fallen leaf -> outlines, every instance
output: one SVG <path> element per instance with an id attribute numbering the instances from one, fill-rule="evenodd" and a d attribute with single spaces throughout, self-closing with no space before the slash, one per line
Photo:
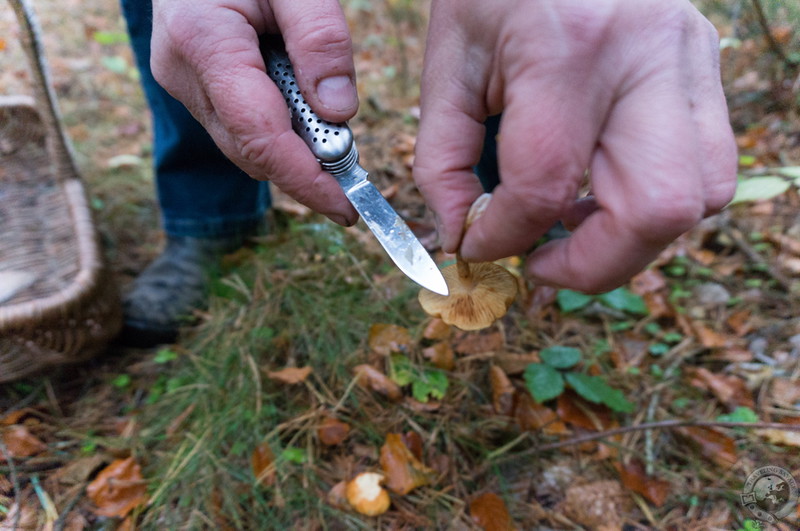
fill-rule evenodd
<path id="1" fill-rule="evenodd" d="M 261 442 L 254 450 L 251 456 L 251 466 L 258 483 L 263 486 L 271 486 L 275 481 L 275 469 L 273 465 L 275 459 L 274 454 L 267 442 Z"/>
<path id="2" fill-rule="evenodd" d="M 559 417 L 563 421 L 578 427 L 593 431 L 602 431 L 612 429 L 618 427 L 618 422 L 612 417 L 610 409 L 605 406 L 597 404 L 591 404 L 580 397 L 572 391 L 568 391 L 563 393 L 558 397 L 556 411 Z"/>
<path id="3" fill-rule="evenodd" d="M 334 446 L 344 441 L 347 437 L 350 431 L 350 425 L 335 418 L 331 417 L 326 417 L 317 429 L 317 433 L 318 437 L 323 444 L 327 446 Z"/>
<path id="4" fill-rule="evenodd" d="M 390 324 L 373 324 L 370 328 L 368 338 L 368 344 L 371 350 L 383 356 L 388 356 L 394 353 L 408 353 L 413 345 L 413 341 L 409 332 L 406 328 Z"/>
<path id="5" fill-rule="evenodd" d="M 689 426 L 676 428 L 675 432 L 696 445 L 703 456 L 726 468 L 731 466 L 736 463 L 738 459 L 734 440 L 725 434 L 713 429 L 704 427 Z"/>
<path id="6" fill-rule="evenodd" d="M 760 435 L 772 443 L 778 445 L 787 446 L 800 447 L 800 431 L 785 430 L 779 429 L 762 429 L 760 430 L 756 430 L 756 434 Z"/>
<path id="7" fill-rule="evenodd" d="M 566 491 L 564 501 L 556 507 L 555 511 L 564 513 L 571 519 L 589 529 L 601 531 L 621 530 L 624 515 L 629 513 L 631 504 L 629 499 L 624 492 L 621 483 L 615 480 L 602 480 L 584 484 L 572 485 Z"/>
<path id="8" fill-rule="evenodd" d="M 22 425 L 13 425 L 3 429 L 2 434 L 3 442 L 10 457 L 20 458 L 33 456 L 47 450 L 47 445 L 31 433 L 28 428 Z M 4 455 L 0 455 L 3 461 L 5 461 Z"/>
<path id="9" fill-rule="evenodd" d="M 693 386 L 701 389 L 710 391 L 721 403 L 731 409 L 741 406 L 747 407 L 753 409 L 755 405 L 752 394 L 748 389 L 744 380 L 734 375 L 724 375 L 712 372 L 702 367 L 689 367 L 685 369 L 686 373 L 689 377 L 689 383 Z"/>
<path id="10" fill-rule="evenodd" d="M 769 396 L 773 403 L 780 406 L 790 408 L 794 407 L 800 400 L 800 386 L 796 380 L 788 378 L 774 378 L 771 383 Z"/>
<path id="11" fill-rule="evenodd" d="M 86 486 L 87 497 L 96 505 L 95 513 L 101 516 L 124 518 L 131 510 L 138 506 L 143 505 L 147 502 L 147 486 L 141 474 L 141 469 L 132 456 L 127 458 L 115 460 L 100 472 L 94 480 Z"/>
<path id="12" fill-rule="evenodd" d="M 327 498 L 327 502 L 333 507 L 344 510 L 350 508 L 350 506 L 346 498 L 346 493 L 347 481 L 343 480 L 335 484 L 328 493 Z"/>
<path id="13" fill-rule="evenodd" d="M 566 426 L 552 409 L 536 402 L 527 392 L 517 390 L 514 396 L 513 416 L 517 422 L 521 430 L 530 431 L 542 430 L 551 435 L 568 433 Z"/>
<path id="14" fill-rule="evenodd" d="M 475 498 L 470 502 L 469 509 L 470 514 L 474 522 L 479 526 L 486 531 L 509 531 L 515 529 L 513 522 L 505 503 L 499 496 L 493 493 L 486 493 Z"/>
<path id="15" fill-rule="evenodd" d="M 644 466 L 637 460 L 631 459 L 627 464 L 621 463 L 616 464 L 623 485 L 632 491 L 642 495 L 658 507 L 663 506 L 669 493 L 672 485 L 666 481 L 657 479 L 646 475 Z"/>
<path id="16" fill-rule="evenodd" d="M 433 341 L 440 341 L 448 339 L 452 333 L 452 328 L 441 319 L 439 318 L 432 318 L 426 326 L 422 334 L 423 338 Z"/>
<path id="17" fill-rule="evenodd" d="M 431 483 L 435 473 L 416 458 L 403 441 L 402 434 L 388 433 L 384 444 L 381 448 L 379 461 L 385 475 L 385 484 L 388 489 L 403 496 L 415 488 Z"/>
<path id="18" fill-rule="evenodd" d="M 738 337 L 742 337 L 753 331 L 753 324 L 751 320 L 751 312 L 748 310 L 741 310 L 730 315 L 725 321 Z"/>
<path id="19" fill-rule="evenodd" d="M 540 363 L 541 359 L 537 351 L 524 354 L 500 353 L 492 357 L 493 362 L 505 372 L 509 376 L 517 375 L 523 373 L 529 364 L 534 363 Z"/>
<path id="20" fill-rule="evenodd" d="M 452 371 L 455 367 L 455 358 L 453 350 L 449 343 L 442 341 L 422 350 L 422 353 L 425 358 L 430 360 L 435 367 L 448 371 Z"/>
<path id="21" fill-rule="evenodd" d="M 421 436 L 415 431 L 411 431 L 411 430 L 402 435 L 402 439 L 407 448 L 408 448 L 417 459 L 421 461 L 423 457 L 423 441 Z"/>
<path id="22" fill-rule="evenodd" d="M 276 371 L 268 371 L 267 376 L 271 379 L 279 382 L 280 383 L 291 385 L 298 384 L 304 382 L 312 372 L 312 367 L 308 366 L 299 368 L 295 367 L 289 367 Z"/>
<path id="23" fill-rule="evenodd" d="M 504 344 L 503 336 L 498 331 L 487 333 L 463 332 L 454 346 L 456 352 L 466 355 L 485 354 L 491 352 L 501 350 Z"/>
<path id="24" fill-rule="evenodd" d="M 499 366 L 492 365 L 489 370 L 490 383 L 492 392 L 492 403 L 495 411 L 498 415 L 511 416 L 514 406 L 514 398 L 515 388 L 506 374 Z"/>
<path id="25" fill-rule="evenodd" d="M 648 268 L 636 275 L 631 279 L 630 288 L 633 293 L 641 296 L 658 291 L 666 287 L 666 279 L 663 273 L 658 268 Z"/>
<path id="26" fill-rule="evenodd" d="M 642 297 L 649 314 L 652 318 L 657 319 L 668 317 L 672 317 L 675 315 L 675 311 L 674 307 L 670 301 L 667 294 L 660 292 L 653 292 L 649 293 L 645 293 Z"/>
<path id="27" fill-rule="evenodd" d="M 716 348 L 728 346 L 730 342 L 728 338 L 717 332 L 711 328 L 699 322 L 693 322 L 692 326 L 695 336 L 704 348 Z"/>
<path id="28" fill-rule="evenodd" d="M 400 387 L 383 373 L 371 366 L 366 364 L 362 364 L 353 368 L 358 384 L 367 389 L 385 396 L 391 400 L 396 401 L 402 399 L 403 395 Z"/>

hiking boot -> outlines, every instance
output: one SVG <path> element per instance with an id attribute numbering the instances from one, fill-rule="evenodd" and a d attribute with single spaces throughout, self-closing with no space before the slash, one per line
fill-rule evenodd
<path id="1" fill-rule="evenodd" d="M 188 237 L 168 237 L 166 248 L 140 275 L 133 283 L 132 288 L 123 298 L 124 325 L 120 340 L 123 344 L 139 347 L 148 347 L 175 341 L 180 328 L 192 323 L 194 310 L 203 307 L 207 299 L 210 274 L 217 265 L 222 255 L 234 251 L 243 244 L 244 238 L 230 238 L 208 239 Z"/>

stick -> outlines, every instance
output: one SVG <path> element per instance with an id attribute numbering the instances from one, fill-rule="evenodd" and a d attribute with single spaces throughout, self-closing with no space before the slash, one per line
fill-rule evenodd
<path id="1" fill-rule="evenodd" d="M 14 516 L 14 520 L 11 528 L 16 530 L 19 526 L 19 522 L 21 518 L 21 488 L 12 456 L 10 454 L 1 436 L 0 438 L 0 453 L 9 465 L 9 473 L 14 491 L 14 501 L 16 509 Z"/>
<path id="2" fill-rule="evenodd" d="M 763 31 L 769 47 L 780 59 L 786 66 L 793 68 L 798 64 L 788 57 L 779 43 L 774 38 L 771 32 L 768 21 L 764 12 L 762 4 L 760 0 L 752 0 L 753 7 L 754 7 L 759 24 Z"/>

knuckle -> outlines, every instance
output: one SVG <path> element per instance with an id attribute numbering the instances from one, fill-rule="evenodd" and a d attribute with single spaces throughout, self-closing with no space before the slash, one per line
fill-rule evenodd
<path id="1" fill-rule="evenodd" d="M 704 216 L 705 208 L 702 198 L 697 194 L 690 191 L 672 189 L 667 191 L 662 190 L 645 198 L 641 198 L 637 203 L 637 210 L 633 212 L 629 219 L 631 231 L 639 237 L 642 241 L 663 243 L 671 240 L 695 226 Z"/>
<path id="2" fill-rule="evenodd" d="M 298 37 L 294 43 L 297 50 L 304 54 L 311 55 L 318 55 L 326 57 L 336 57 L 349 56 L 352 48 L 352 41 L 348 30 L 334 16 L 319 16 L 309 23 L 305 22 L 302 31 L 298 32 Z"/>

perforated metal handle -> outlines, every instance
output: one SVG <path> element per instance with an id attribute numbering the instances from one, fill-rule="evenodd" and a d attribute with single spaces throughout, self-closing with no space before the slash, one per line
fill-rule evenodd
<path id="1" fill-rule="evenodd" d="M 284 50 L 267 45 L 261 48 L 266 61 L 267 73 L 279 88 L 289 108 L 294 131 L 303 139 L 325 170 L 334 173 L 338 173 L 357 163 L 358 156 L 353 140 L 352 131 L 346 123 L 332 123 L 318 117 L 305 100 L 296 81 L 293 68 Z"/>

